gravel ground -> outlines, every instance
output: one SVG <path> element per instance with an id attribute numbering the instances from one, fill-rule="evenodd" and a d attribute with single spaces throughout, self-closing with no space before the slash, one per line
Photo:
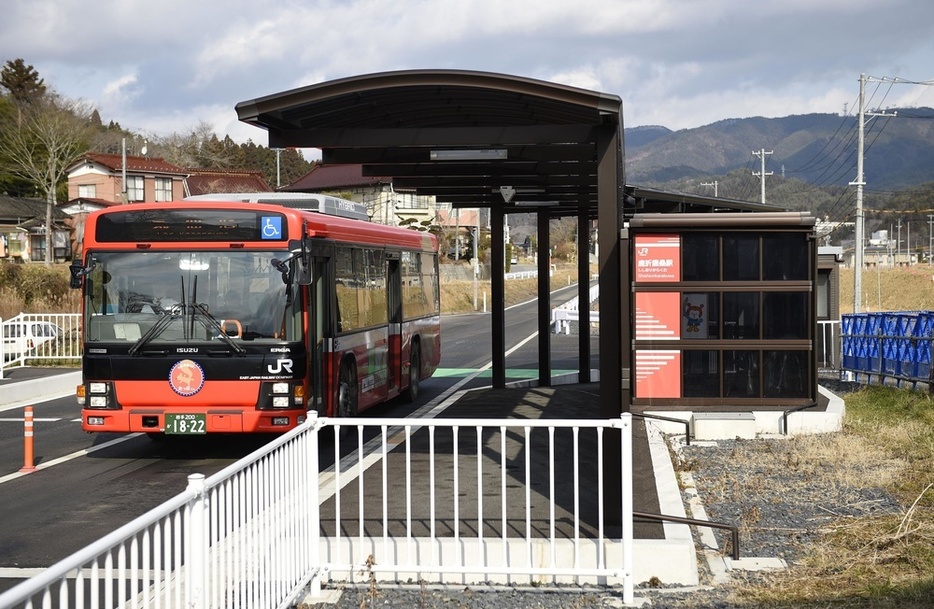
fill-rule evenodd
<path id="1" fill-rule="evenodd" d="M 802 558 L 809 541 L 814 539 L 820 528 L 839 518 L 900 510 L 895 500 L 879 489 L 843 484 L 812 463 L 801 464 L 792 441 L 780 438 L 697 443 L 677 449 L 682 466 L 691 472 L 710 521 L 740 524 L 740 549 L 742 557 L 781 558 L 791 565 Z M 322 609 L 409 608 L 508 609 L 608 607 L 623 607 L 621 591 L 598 588 L 560 589 L 547 586 L 538 588 L 470 587 L 395 587 L 381 585 L 375 591 L 365 587 L 345 588 L 338 603 L 316 605 Z M 660 609 L 732 608 L 731 591 L 737 584 L 752 582 L 764 576 L 760 573 L 731 571 L 727 582 L 716 584 L 705 560 L 699 556 L 701 585 L 695 588 L 637 587 L 635 594 L 637 603 Z M 821 380 L 823 385 L 840 394 L 854 389 L 854 384 Z M 729 532 L 717 531 L 715 535 L 722 553 L 729 555 Z"/>

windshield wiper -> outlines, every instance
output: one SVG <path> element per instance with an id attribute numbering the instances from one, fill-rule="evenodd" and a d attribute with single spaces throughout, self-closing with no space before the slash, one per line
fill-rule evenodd
<path id="1" fill-rule="evenodd" d="M 202 316 L 208 321 L 208 325 L 211 330 L 217 332 L 222 340 L 232 349 L 239 354 L 247 353 L 245 349 L 228 336 L 221 324 L 208 310 L 204 305 L 196 303 L 191 305 L 194 311 Z"/>
<path id="2" fill-rule="evenodd" d="M 136 355 L 140 349 L 161 332 L 173 321 L 178 320 L 181 316 L 181 305 L 176 305 L 171 309 L 171 313 L 163 316 L 154 324 L 149 329 L 128 351 L 129 355 Z"/>

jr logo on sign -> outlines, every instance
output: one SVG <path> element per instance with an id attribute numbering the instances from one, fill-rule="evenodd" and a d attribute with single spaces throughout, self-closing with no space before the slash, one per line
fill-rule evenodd
<path id="1" fill-rule="evenodd" d="M 277 359 L 275 363 L 267 366 L 267 370 L 269 374 L 280 374 L 284 372 L 290 374 L 292 373 L 292 369 L 293 363 L 291 359 Z"/>

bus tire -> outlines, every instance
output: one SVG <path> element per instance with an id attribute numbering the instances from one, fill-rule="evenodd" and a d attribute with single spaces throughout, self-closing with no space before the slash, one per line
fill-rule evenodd
<path id="1" fill-rule="evenodd" d="M 348 359 L 341 364 L 339 376 L 337 407 L 337 417 L 355 417 L 358 413 L 358 403 L 356 370 L 352 360 Z"/>
<path id="2" fill-rule="evenodd" d="M 420 346 L 419 341 L 413 341 L 410 352 L 409 365 L 409 382 L 405 394 L 406 401 L 413 402 L 418 398 L 420 388 L 421 367 Z"/>

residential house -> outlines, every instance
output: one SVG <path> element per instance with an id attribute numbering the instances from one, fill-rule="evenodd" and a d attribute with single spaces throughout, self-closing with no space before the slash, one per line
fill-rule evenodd
<path id="1" fill-rule="evenodd" d="M 426 221 L 435 222 L 438 207 L 433 196 L 419 196 L 411 192 L 398 191 L 393 188 L 393 177 L 383 176 L 364 176 L 361 164 L 343 164 L 325 165 L 319 163 L 314 166 L 311 171 L 280 191 L 329 194 L 362 203 L 366 206 L 371 221 L 396 226 L 407 220 L 419 223 Z"/>
<path id="2" fill-rule="evenodd" d="M 40 262 L 45 260 L 45 249 L 47 241 L 46 220 L 47 204 L 45 200 L 20 198 L 0 195 L 0 259 L 15 262 Z M 69 236 L 71 232 L 68 215 L 60 209 L 52 208 L 52 240 L 53 246 L 52 257 L 53 261 L 66 261 L 70 259 L 72 251 Z"/>
<path id="3" fill-rule="evenodd" d="M 193 196 L 220 193 L 251 192 L 270 192 L 274 190 L 267 184 L 260 171 L 229 170 L 213 169 L 190 169 L 184 182 L 185 196 Z"/>
<path id="4" fill-rule="evenodd" d="M 126 155 L 125 168 L 123 155 L 89 152 L 67 168 L 69 201 L 76 199 L 98 199 L 106 201 L 128 203 L 170 201 L 185 197 L 184 181 L 189 171 L 157 157 L 136 156 Z M 124 185 L 124 173 L 127 179 Z"/>
<path id="5" fill-rule="evenodd" d="M 69 223 L 72 228 L 72 251 L 81 253 L 85 219 L 90 212 L 106 207 L 128 203 L 180 200 L 187 196 L 217 193 L 272 191 L 259 171 L 182 168 L 167 162 L 163 158 L 127 155 L 125 171 L 123 156 L 115 154 L 87 153 L 68 168 L 68 186 L 69 200 L 61 209 L 71 217 Z M 126 188 L 122 187 L 124 172 L 126 176 Z"/>

